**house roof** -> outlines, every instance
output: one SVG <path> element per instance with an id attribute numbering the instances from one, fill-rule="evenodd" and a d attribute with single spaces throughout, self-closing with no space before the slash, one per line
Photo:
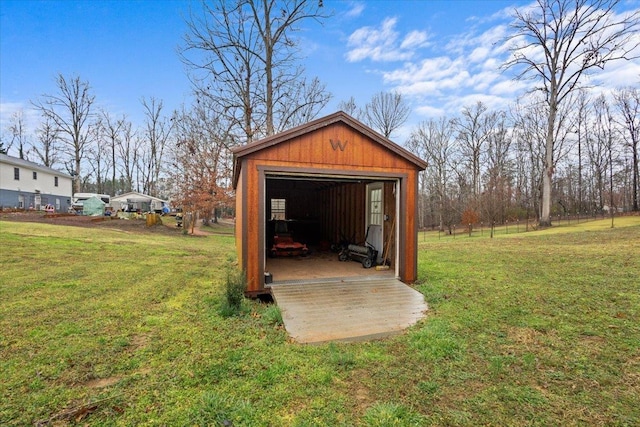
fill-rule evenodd
<path id="1" fill-rule="evenodd" d="M 4 163 L 33 170 L 51 174 L 66 178 L 72 179 L 71 176 L 58 170 L 48 167 L 26 160 L 0 153 L 0 163 Z"/>
<path id="2" fill-rule="evenodd" d="M 240 159 L 245 156 L 254 153 L 300 136 L 337 123 L 343 123 L 358 132 L 368 137 L 372 140 L 388 149 L 400 157 L 404 158 L 422 171 L 427 167 L 427 162 L 395 143 L 381 135 L 359 121 L 342 111 L 339 111 L 329 115 L 265 138 L 242 146 L 236 147 L 231 150 L 234 156 L 234 177 L 233 181 L 234 187 L 237 185 L 240 169 Z"/>
<path id="3" fill-rule="evenodd" d="M 166 202 L 165 200 L 138 192 L 128 192 L 111 198 L 112 201 L 123 201 L 130 200 L 136 202 L 142 202 L 156 200 L 154 201 Z"/>
<path id="4" fill-rule="evenodd" d="M 95 196 L 93 196 L 83 201 L 83 206 L 87 206 L 87 204 L 91 204 L 106 205 L 106 203 L 99 198 Z"/>

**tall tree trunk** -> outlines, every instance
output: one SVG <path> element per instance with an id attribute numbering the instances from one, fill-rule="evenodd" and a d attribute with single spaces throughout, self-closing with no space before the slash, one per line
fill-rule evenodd
<path id="1" fill-rule="evenodd" d="M 74 186 L 74 192 L 82 192 L 82 184 L 80 176 L 80 170 L 81 160 L 78 153 L 76 153 L 75 160 L 74 158 L 75 167 Z"/>
<path id="2" fill-rule="evenodd" d="M 555 126 L 557 110 L 557 103 L 553 96 L 549 103 L 549 114 L 545 147 L 545 155 L 544 170 L 542 176 L 541 214 L 539 224 L 541 226 L 551 226 L 551 206 L 552 180 L 554 172 L 554 162 L 553 160 L 554 148 Z"/>
<path id="3" fill-rule="evenodd" d="M 635 212 L 639 211 L 638 188 L 638 180 L 639 174 L 638 159 L 637 148 L 634 147 L 633 158 L 633 209 Z"/>

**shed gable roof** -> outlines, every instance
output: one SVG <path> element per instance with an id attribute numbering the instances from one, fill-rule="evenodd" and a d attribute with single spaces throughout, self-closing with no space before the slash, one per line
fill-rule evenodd
<path id="1" fill-rule="evenodd" d="M 342 111 L 338 112 L 262 139 L 243 146 L 236 147 L 231 150 L 234 156 L 234 187 L 236 186 L 240 170 L 240 161 L 243 157 L 307 134 L 312 133 L 322 128 L 338 123 L 342 123 L 355 131 L 364 135 L 374 142 L 386 148 L 397 156 L 402 158 L 415 166 L 418 170 L 424 170 L 427 166 L 426 162 L 402 147 L 374 131 L 370 128 Z"/>

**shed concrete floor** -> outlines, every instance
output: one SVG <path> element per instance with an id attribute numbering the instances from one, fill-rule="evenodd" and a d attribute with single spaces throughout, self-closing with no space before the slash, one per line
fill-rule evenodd
<path id="1" fill-rule="evenodd" d="M 319 281 L 323 279 L 341 277 L 380 276 L 389 276 L 389 270 L 378 271 L 374 268 L 367 269 L 363 268 L 361 263 L 351 260 L 343 262 L 338 261 L 338 253 L 328 252 L 313 251 L 308 257 L 289 257 L 267 258 L 266 265 L 266 270 L 272 274 L 273 282 L 277 283 L 285 281 L 293 281 L 301 279 Z"/>
<path id="2" fill-rule="evenodd" d="M 381 338 L 396 334 L 419 321 L 426 315 L 427 305 L 422 294 L 392 277 L 381 278 L 377 277 L 352 278 L 341 280 L 329 280 L 312 283 L 290 284 L 275 284 L 271 286 L 272 294 L 282 313 L 285 329 L 294 340 L 301 343 L 320 343 L 330 341 L 359 341 Z"/>

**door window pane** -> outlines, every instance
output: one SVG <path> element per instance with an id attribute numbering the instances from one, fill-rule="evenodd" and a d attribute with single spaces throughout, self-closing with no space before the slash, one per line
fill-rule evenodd
<path id="1" fill-rule="evenodd" d="M 286 220 L 286 199 L 271 199 L 271 219 L 276 220 Z"/>
<path id="2" fill-rule="evenodd" d="M 383 221 L 382 209 L 382 188 L 372 189 L 370 192 L 370 225 L 382 225 Z"/>

